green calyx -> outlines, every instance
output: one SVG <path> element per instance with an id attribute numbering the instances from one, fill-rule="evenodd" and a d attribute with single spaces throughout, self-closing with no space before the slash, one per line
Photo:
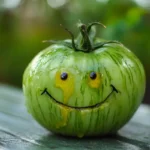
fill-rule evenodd
<path id="1" fill-rule="evenodd" d="M 111 43 L 115 43 L 120 44 L 119 42 L 115 41 L 108 41 L 95 43 L 94 40 L 95 42 L 95 34 L 96 36 L 95 30 L 91 30 L 92 26 L 96 25 L 100 25 L 104 27 L 105 28 L 107 27 L 102 24 L 98 22 L 94 22 L 87 25 L 80 23 L 78 25 L 80 31 L 79 35 L 76 40 L 75 40 L 74 36 L 72 32 L 66 28 L 64 29 L 70 34 L 71 38 L 71 43 L 66 41 L 61 41 L 47 40 L 42 42 L 49 42 L 59 44 L 61 44 L 73 49 L 76 51 L 90 52 L 102 47 L 106 44 Z"/>

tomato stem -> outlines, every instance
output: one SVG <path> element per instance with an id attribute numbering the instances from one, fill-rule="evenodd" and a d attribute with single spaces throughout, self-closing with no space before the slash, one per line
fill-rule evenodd
<path id="1" fill-rule="evenodd" d="M 92 42 L 89 37 L 87 29 L 87 26 L 85 24 L 81 24 L 81 26 L 79 28 L 82 35 L 82 40 L 81 38 L 80 45 L 81 49 L 83 49 L 85 51 L 90 51 L 92 48 Z"/>
<path id="2" fill-rule="evenodd" d="M 79 44 L 81 50 L 82 49 L 84 51 L 85 51 L 89 52 L 93 50 L 94 46 L 93 45 L 93 41 L 95 37 L 94 35 L 94 37 L 90 37 L 91 26 L 92 27 L 94 25 L 100 25 L 104 27 L 105 28 L 107 27 L 101 23 L 97 22 L 94 22 L 92 23 L 87 26 L 84 24 L 80 24 L 79 27 L 82 37 L 82 38 Z"/>

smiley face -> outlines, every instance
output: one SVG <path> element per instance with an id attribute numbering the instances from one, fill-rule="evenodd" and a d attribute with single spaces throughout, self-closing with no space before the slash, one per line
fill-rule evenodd
<path id="1" fill-rule="evenodd" d="M 102 104 L 109 99 L 109 98 L 113 93 L 114 92 L 118 93 L 118 90 L 112 85 L 109 86 L 112 88 L 112 89 L 110 93 L 109 92 L 105 99 L 92 105 L 84 106 L 76 106 L 68 105 L 69 98 L 72 96 L 75 91 L 74 86 L 75 88 L 75 83 L 73 75 L 69 72 L 65 71 L 63 72 L 57 71 L 55 77 L 56 87 L 60 88 L 61 91 L 62 89 L 64 99 L 63 102 L 56 100 L 50 93 L 46 87 L 42 92 L 41 95 L 46 94 L 50 97 L 52 101 L 53 101 L 59 105 L 69 108 L 74 109 L 92 109 L 98 107 Z M 100 87 L 101 83 L 102 77 L 98 72 L 91 71 L 89 74 L 85 75 L 86 77 L 87 86 L 88 86 L 94 90 L 98 91 Z M 80 86 L 82 86 L 81 84 Z M 82 82 L 81 83 L 82 85 Z"/>

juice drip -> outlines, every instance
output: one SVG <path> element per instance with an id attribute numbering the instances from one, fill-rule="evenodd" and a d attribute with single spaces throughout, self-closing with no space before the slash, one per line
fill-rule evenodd
<path id="1" fill-rule="evenodd" d="M 71 110 L 67 109 L 63 108 L 65 109 L 61 109 L 61 119 L 62 117 L 61 121 L 58 122 L 56 126 L 56 128 L 60 128 L 66 126 L 68 121 L 68 116 L 70 112 L 70 111 Z"/>

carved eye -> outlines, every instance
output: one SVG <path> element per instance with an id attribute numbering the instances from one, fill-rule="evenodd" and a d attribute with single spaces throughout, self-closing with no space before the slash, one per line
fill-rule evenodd
<path id="1" fill-rule="evenodd" d="M 91 72 L 90 75 L 90 77 L 92 80 L 96 79 L 97 75 L 95 72 Z"/>
<path id="2" fill-rule="evenodd" d="M 62 80 L 66 80 L 68 78 L 68 74 L 65 72 L 63 72 L 60 77 Z"/>

